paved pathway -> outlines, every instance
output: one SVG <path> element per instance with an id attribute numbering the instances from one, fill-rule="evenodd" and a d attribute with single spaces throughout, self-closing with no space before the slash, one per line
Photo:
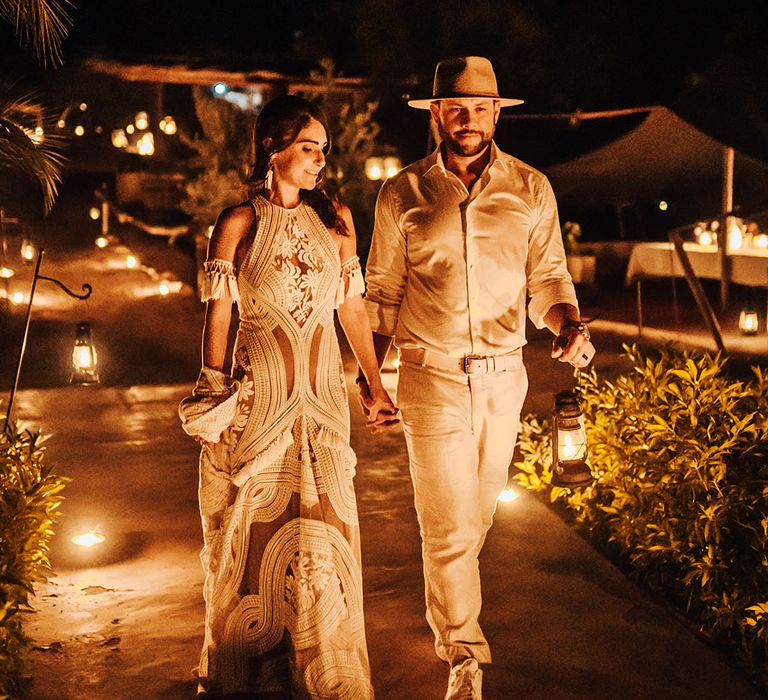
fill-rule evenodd
<path id="1" fill-rule="evenodd" d="M 31 700 L 132 700 L 136 698 L 193 698 L 195 686 L 191 678 L 201 638 L 203 616 L 196 493 L 196 446 L 177 426 L 176 403 L 190 388 L 186 385 L 43 389 L 21 391 L 18 415 L 50 432 L 49 455 L 71 480 L 54 550 L 58 575 L 40 590 L 26 627 L 38 648 L 28 656 Z M 482 557 L 485 602 L 484 625 L 494 649 L 495 662 L 486 672 L 486 698 L 599 699 L 745 699 L 758 697 L 735 670 L 658 605 L 654 604 L 535 497 L 522 493 L 516 502 L 501 505 Z M 374 681 L 378 698 L 440 700 L 444 691 L 446 669 L 434 656 L 423 612 L 420 549 L 402 435 L 398 432 L 371 439 L 354 410 L 353 443 L 359 455 L 357 485 L 363 540 L 366 619 Z M 98 525 L 106 532 L 113 562 L 76 560 L 65 544 L 69 532 Z"/>

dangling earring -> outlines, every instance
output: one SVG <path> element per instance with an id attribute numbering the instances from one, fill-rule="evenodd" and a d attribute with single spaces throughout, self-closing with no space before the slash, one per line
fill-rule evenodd
<path id="1" fill-rule="evenodd" d="M 270 157 L 268 170 L 264 182 L 264 186 L 267 191 L 271 191 L 273 180 L 272 160 Z"/>

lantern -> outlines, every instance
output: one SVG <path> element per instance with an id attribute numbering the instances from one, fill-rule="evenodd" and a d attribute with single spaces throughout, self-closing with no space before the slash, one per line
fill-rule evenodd
<path id="1" fill-rule="evenodd" d="M 73 372 L 69 383 L 76 384 L 99 384 L 96 348 L 94 346 L 90 324 L 81 321 L 76 327 L 74 347 L 72 357 L 72 366 Z"/>
<path id="2" fill-rule="evenodd" d="M 738 324 L 740 332 L 744 335 L 757 335 L 759 323 L 756 310 L 748 306 L 741 310 Z"/>
<path id="3" fill-rule="evenodd" d="M 21 245 L 21 256 L 24 263 L 30 263 L 34 260 L 36 252 L 35 246 L 31 240 L 25 237 Z"/>
<path id="4" fill-rule="evenodd" d="M 575 391 L 569 390 L 556 394 L 552 423 L 553 462 L 551 483 L 554 487 L 573 488 L 587 485 L 594 479 L 586 462 L 587 452 L 587 442 L 583 416 L 580 408 L 579 399 Z"/>

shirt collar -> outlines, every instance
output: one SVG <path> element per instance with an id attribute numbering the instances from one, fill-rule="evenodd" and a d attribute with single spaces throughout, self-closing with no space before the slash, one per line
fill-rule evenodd
<path id="1" fill-rule="evenodd" d="M 424 175 L 429 175 L 434 171 L 446 176 L 448 172 L 445 167 L 440 145 L 427 157 L 427 166 Z M 490 158 L 489 163 L 483 173 L 484 174 L 488 172 L 495 167 L 501 167 L 502 163 L 499 157 L 500 151 L 492 139 L 490 146 Z"/>

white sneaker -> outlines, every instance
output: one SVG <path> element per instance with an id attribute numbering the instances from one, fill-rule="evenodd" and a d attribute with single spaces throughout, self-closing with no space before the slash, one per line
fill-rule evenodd
<path id="1" fill-rule="evenodd" d="M 451 668 L 449 677 L 448 688 L 445 696 L 445 700 L 482 700 L 482 671 L 479 667 L 478 661 L 473 658 L 469 658 Z"/>

